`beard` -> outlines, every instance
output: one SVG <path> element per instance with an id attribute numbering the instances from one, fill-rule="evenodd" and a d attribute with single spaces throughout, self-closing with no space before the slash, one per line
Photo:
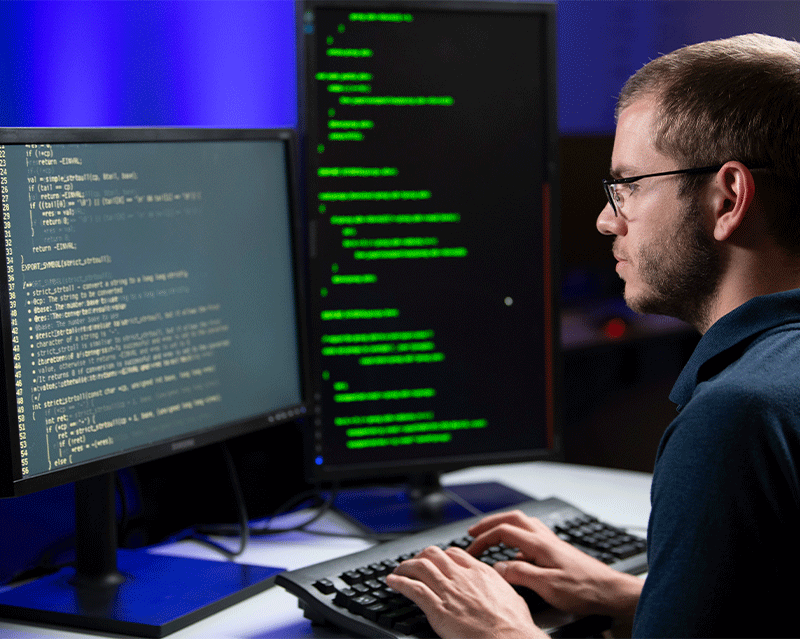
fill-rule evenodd
<path id="1" fill-rule="evenodd" d="M 638 272 L 647 289 L 635 297 L 626 292 L 625 299 L 628 306 L 637 313 L 667 315 L 684 321 L 701 330 L 706 329 L 717 294 L 722 271 L 722 259 L 711 234 L 703 226 L 703 217 L 697 198 L 692 197 L 682 211 L 674 232 L 664 240 L 640 247 L 637 253 Z"/>

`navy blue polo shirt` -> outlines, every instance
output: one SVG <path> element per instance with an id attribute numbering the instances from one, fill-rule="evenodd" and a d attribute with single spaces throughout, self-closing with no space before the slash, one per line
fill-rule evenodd
<path id="1" fill-rule="evenodd" d="M 678 415 L 664 433 L 657 453 L 651 495 L 652 508 L 648 532 L 649 571 L 634 621 L 634 636 L 667 637 L 800 636 L 798 573 L 800 569 L 800 482 L 797 475 L 800 462 L 800 289 L 754 298 L 717 321 L 703 336 L 669 396 L 678 406 Z"/>

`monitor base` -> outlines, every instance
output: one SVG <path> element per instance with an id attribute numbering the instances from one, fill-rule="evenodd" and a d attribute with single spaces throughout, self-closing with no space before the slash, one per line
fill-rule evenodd
<path id="1" fill-rule="evenodd" d="M 486 513 L 533 499 L 531 496 L 497 482 L 487 482 L 455 485 L 442 487 L 437 481 L 432 483 L 413 483 L 400 486 L 360 488 L 343 490 L 337 493 L 334 503 L 336 509 L 368 532 L 378 534 L 395 533 L 399 534 L 410 533 L 474 516 L 477 512 Z"/>
<path id="2" fill-rule="evenodd" d="M 129 634 L 146 637 L 162 637 L 269 588 L 274 582 L 274 576 L 283 569 L 160 555 L 141 551 L 118 550 L 117 554 L 118 568 L 123 578 L 122 582 L 103 587 L 75 585 L 75 568 L 63 568 L 58 572 L 0 593 L 0 618 L 114 633 Z"/>

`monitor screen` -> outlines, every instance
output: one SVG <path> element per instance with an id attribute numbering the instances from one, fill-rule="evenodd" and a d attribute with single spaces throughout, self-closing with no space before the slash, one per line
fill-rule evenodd
<path id="1" fill-rule="evenodd" d="M 296 420 L 305 413 L 304 305 L 300 300 L 302 265 L 297 258 L 302 235 L 296 210 L 295 133 L 283 130 L 141 129 L 0 129 L 0 204 L 3 215 L 5 258 L 0 266 L 0 342 L 5 393 L 0 394 L 0 496 L 14 496 L 69 482 L 75 482 L 76 560 L 73 566 L 0 592 L 0 616 L 140 636 L 163 636 L 268 587 L 278 568 L 166 556 L 116 548 L 114 470 Z M 244 503 L 239 504 L 241 520 L 246 520 Z"/>
<path id="2" fill-rule="evenodd" d="M 399 2 L 308 0 L 299 14 L 302 146 L 310 247 L 309 260 L 312 387 L 318 410 L 309 429 L 307 454 L 312 478 L 322 481 L 370 480 L 493 463 L 552 457 L 559 449 L 557 315 L 558 202 L 555 79 L 555 6 L 522 2 Z"/>
<path id="3" fill-rule="evenodd" d="M 296 290 L 292 135 L 289 131 L 179 129 L 0 129 L 0 183 L 6 259 L 0 267 L 0 315 L 5 391 L 2 423 L 2 495 L 21 494 L 179 452 L 298 417 L 305 409 Z"/>

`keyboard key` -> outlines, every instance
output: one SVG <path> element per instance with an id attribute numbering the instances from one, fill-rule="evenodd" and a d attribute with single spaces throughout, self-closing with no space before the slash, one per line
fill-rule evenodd
<path id="1" fill-rule="evenodd" d="M 472 543 L 473 539 L 471 536 L 467 536 L 454 540 L 451 544 L 452 546 L 456 546 L 465 549 Z"/>
<path id="2" fill-rule="evenodd" d="M 641 550 L 636 544 L 628 543 L 617 547 L 611 550 L 611 554 L 613 554 L 615 558 L 624 559 L 638 554 Z"/>
<path id="3" fill-rule="evenodd" d="M 350 570 L 340 575 L 340 579 L 349 585 L 353 585 L 360 582 L 362 579 L 362 575 L 356 570 Z"/>
<path id="4" fill-rule="evenodd" d="M 386 603 L 378 602 L 364 608 L 361 615 L 373 622 L 377 622 L 380 616 L 388 612 L 390 608 Z"/>
<path id="5" fill-rule="evenodd" d="M 389 559 L 382 562 L 382 563 L 386 570 L 385 574 L 388 574 L 396 569 L 399 564 L 397 561 Z"/>
<path id="6" fill-rule="evenodd" d="M 361 576 L 362 581 L 373 578 L 376 574 L 371 568 L 367 567 L 362 567 L 357 569 L 357 571 Z"/>
<path id="7" fill-rule="evenodd" d="M 351 589 L 337 590 L 333 601 L 335 605 L 341 607 L 346 608 L 350 600 L 359 594 Z"/>
<path id="8" fill-rule="evenodd" d="M 335 591 L 335 587 L 333 583 L 330 579 L 324 578 L 317 581 L 313 584 L 321 593 L 326 594 L 331 594 Z"/>
<path id="9" fill-rule="evenodd" d="M 354 597 L 347 602 L 347 609 L 354 613 L 363 615 L 364 610 L 368 607 L 379 603 L 378 600 L 370 595 L 359 595 Z"/>

